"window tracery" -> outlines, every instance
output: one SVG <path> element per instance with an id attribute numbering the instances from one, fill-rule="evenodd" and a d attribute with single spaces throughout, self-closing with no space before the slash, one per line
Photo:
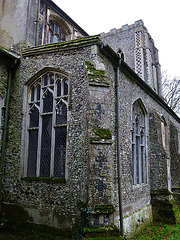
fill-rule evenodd
<path id="1" fill-rule="evenodd" d="M 28 116 L 29 121 L 28 132 L 28 150 L 27 177 L 46 177 L 65 178 L 66 147 L 67 123 L 68 90 L 68 79 L 65 75 L 55 72 L 48 72 L 40 77 L 28 87 Z"/>
<path id="2" fill-rule="evenodd" d="M 59 22 L 55 20 L 50 20 L 49 23 L 49 30 L 48 39 L 48 43 L 54 43 L 63 42 L 67 40 L 67 31 L 63 25 Z"/>
<path id="3" fill-rule="evenodd" d="M 133 180 L 133 184 L 138 184 L 145 183 L 147 178 L 146 149 L 146 144 L 145 125 L 145 114 L 143 110 L 139 101 L 138 100 L 133 104 L 132 115 L 132 168 Z"/>

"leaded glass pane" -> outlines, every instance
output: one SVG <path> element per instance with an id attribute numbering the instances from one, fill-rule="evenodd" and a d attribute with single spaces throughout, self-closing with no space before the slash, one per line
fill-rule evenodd
<path id="1" fill-rule="evenodd" d="M 35 90 L 34 85 L 31 89 L 31 101 L 34 101 Z"/>
<path id="2" fill-rule="evenodd" d="M 141 146 L 141 170 L 142 178 L 142 182 L 144 182 L 144 176 L 143 178 L 144 172 L 144 148 L 145 147 Z"/>
<path id="3" fill-rule="evenodd" d="M 132 132 L 132 142 L 134 142 L 134 132 Z"/>
<path id="4" fill-rule="evenodd" d="M 136 137 L 136 175 L 137 185 L 139 182 L 139 137 Z"/>
<path id="5" fill-rule="evenodd" d="M 40 99 L 40 94 L 41 88 L 39 84 L 37 87 L 37 101 L 41 100 Z"/>
<path id="6" fill-rule="evenodd" d="M 68 80 L 66 79 L 64 83 L 64 95 L 68 95 Z"/>
<path id="7" fill-rule="evenodd" d="M 132 169 L 133 177 L 132 175 L 133 182 L 134 184 L 134 143 L 132 146 Z"/>
<path id="8" fill-rule="evenodd" d="M 48 43 L 51 43 L 51 40 L 53 36 L 51 30 L 49 30 L 48 41 Z"/>
<path id="9" fill-rule="evenodd" d="M 53 43 L 58 43 L 59 41 L 58 35 L 54 35 L 53 39 Z"/>
<path id="10" fill-rule="evenodd" d="M 42 1 L 40 1 L 40 12 L 43 16 L 44 10 L 44 2 Z"/>
<path id="11" fill-rule="evenodd" d="M 140 143 L 143 144 L 143 131 L 141 131 L 140 138 Z"/>
<path id="12" fill-rule="evenodd" d="M 50 77 L 50 84 L 54 84 L 54 74 L 51 74 Z"/>
<path id="13" fill-rule="evenodd" d="M 30 127 L 29 125 L 30 128 L 34 127 L 38 127 L 39 125 L 39 112 L 37 108 L 35 107 L 31 110 L 30 117 Z"/>
<path id="14" fill-rule="evenodd" d="M 46 93 L 44 98 L 43 101 L 43 113 L 52 112 L 53 110 L 53 97 L 52 93 L 48 91 L 48 93 Z"/>
<path id="15" fill-rule="evenodd" d="M 65 124 L 67 123 L 67 110 L 66 105 L 62 103 L 62 104 L 59 105 L 56 110 L 56 125 Z"/>
<path id="16" fill-rule="evenodd" d="M 52 21 L 50 21 L 50 28 L 53 32 L 54 30 L 54 25 Z"/>
<path id="17" fill-rule="evenodd" d="M 133 180 L 134 184 L 137 184 L 145 182 L 146 169 L 144 167 L 146 163 L 145 154 L 145 115 L 142 107 L 141 106 L 139 101 L 136 101 L 133 105 L 132 119 L 134 128 L 134 134 L 132 134 L 132 158 L 133 170 L 132 168 Z"/>
<path id="18" fill-rule="evenodd" d="M 35 177 L 36 175 L 37 159 L 37 154 L 38 138 L 38 130 L 30 130 L 29 133 L 29 140 L 28 157 L 28 163 L 27 176 L 30 177 Z"/>
<path id="19" fill-rule="evenodd" d="M 66 78 L 57 73 L 49 72 L 42 77 L 40 77 L 34 85 L 30 87 L 29 110 L 29 138 L 28 155 L 27 172 L 27 176 L 34 177 L 38 176 L 43 177 L 50 177 L 52 173 L 56 177 L 65 177 L 66 146 L 67 122 L 67 109 L 68 87 L 68 82 Z M 52 119 L 55 119 L 55 129 L 52 125 Z M 56 111 L 53 107 L 56 102 Z M 56 29 L 60 32 L 60 26 Z M 51 166 L 54 166 L 54 169 L 51 169 Z M 41 165 L 37 168 L 38 163 Z M 57 80 L 55 83 L 55 75 Z M 52 153 L 52 149 L 54 149 L 54 153 Z M 53 29 L 56 24 L 53 25 Z M 52 134 L 54 137 L 52 140 Z M 53 85 L 57 84 L 56 87 Z M 65 80 L 65 82 L 61 81 Z"/>
<path id="20" fill-rule="evenodd" d="M 44 86 L 47 86 L 48 84 L 48 76 L 46 74 L 44 77 Z"/>
<path id="21" fill-rule="evenodd" d="M 135 123 L 136 134 L 138 134 L 138 120 L 136 118 Z"/>
<path id="22" fill-rule="evenodd" d="M 55 129 L 55 147 L 54 164 L 54 176 L 55 178 L 60 177 L 65 177 L 65 169 L 66 151 L 66 138 L 67 132 L 66 127 L 60 127 Z"/>
<path id="23" fill-rule="evenodd" d="M 57 95 L 58 97 L 61 96 L 61 81 L 58 81 L 57 84 Z"/>
<path id="24" fill-rule="evenodd" d="M 51 145 L 52 127 L 52 115 L 46 115 L 42 117 L 42 131 L 41 148 L 41 152 L 40 169 L 40 177 L 50 177 L 50 171 L 51 153 Z"/>
<path id="25" fill-rule="evenodd" d="M 43 27 L 43 23 L 39 18 L 40 22 L 39 20 L 39 25 L 38 38 L 38 44 L 39 46 L 42 45 L 42 37 Z"/>

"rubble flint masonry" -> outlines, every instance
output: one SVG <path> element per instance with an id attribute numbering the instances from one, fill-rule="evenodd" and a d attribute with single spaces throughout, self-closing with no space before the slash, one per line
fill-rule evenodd
<path id="1" fill-rule="evenodd" d="M 55 229 L 54 233 L 68 239 L 79 239 L 83 237 L 94 237 L 97 228 L 101 230 L 101 236 L 114 235 L 119 234 L 120 223 L 119 198 L 121 193 L 122 203 L 123 227 L 124 234 L 129 237 L 154 219 L 167 222 L 176 222 L 176 212 L 171 208 L 179 204 L 179 196 L 180 178 L 178 168 L 180 153 L 179 143 L 180 129 L 180 118 L 167 106 L 162 97 L 160 66 L 158 58 L 158 52 L 150 35 L 141 20 L 136 22 L 97 36 L 90 36 L 67 15 L 50 0 L 41 0 L 38 7 L 37 1 L 25 1 L 23 9 L 30 9 L 22 13 L 23 20 L 22 29 L 26 35 L 21 34 L 17 27 L 15 35 L 7 28 L 8 24 L 3 23 L 8 16 L 14 15 L 14 24 L 19 24 L 20 17 L 16 19 L 16 14 L 21 5 L 19 0 L 15 2 L 13 8 L 9 8 L 9 1 L 5 0 L 0 5 L 2 14 L 0 20 L 0 30 L 3 34 L 0 43 L 0 69 L 1 163 L 1 214 L 2 218 L 14 223 L 29 224 L 29 227 L 45 226 L 49 229 Z M 26 25 L 32 19 L 39 19 L 38 40 L 35 47 L 36 29 L 34 25 Z M 120 159 L 121 185 L 122 193 L 119 192 L 118 159 Z M 35 9 L 29 7 L 33 5 Z M 117 96 L 117 86 L 119 91 Z"/>

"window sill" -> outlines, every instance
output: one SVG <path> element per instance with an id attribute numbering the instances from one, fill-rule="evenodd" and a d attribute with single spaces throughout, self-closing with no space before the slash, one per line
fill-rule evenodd
<path id="1" fill-rule="evenodd" d="M 111 140 L 101 139 L 95 138 L 91 138 L 90 140 L 90 144 L 111 144 L 114 142 Z"/>
<path id="2" fill-rule="evenodd" d="M 133 187 L 133 190 L 142 188 L 148 186 L 148 183 L 143 183 L 139 184 L 133 184 L 132 189 Z"/>
<path id="3" fill-rule="evenodd" d="M 43 177 L 25 177 L 23 178 L 22 179 L 22 180 L 29 181 L 41 182 L 52 183 L 66 183 L 66 179 L 64 178 L 57 178 Z"/>

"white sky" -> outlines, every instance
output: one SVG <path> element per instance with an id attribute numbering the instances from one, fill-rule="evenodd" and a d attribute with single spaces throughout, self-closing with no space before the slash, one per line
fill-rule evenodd
<path id="1" fill-rule="evenodd" d="M 155 43 L 155 45 L 159 51 L 159 57 L 162 71 L 166 70 L 170 76 L 180 76 L 180 4 L 180 0 L 110 0 L 112 1 L 106 0 L 52 0 L 64 11 L 82 28 L 90 35 L 95 35 L 104 32 L 108 32 L 114 28 L 120 28 L 126 24 L 133 24 L 137 20 L 142 19 Z"/>

